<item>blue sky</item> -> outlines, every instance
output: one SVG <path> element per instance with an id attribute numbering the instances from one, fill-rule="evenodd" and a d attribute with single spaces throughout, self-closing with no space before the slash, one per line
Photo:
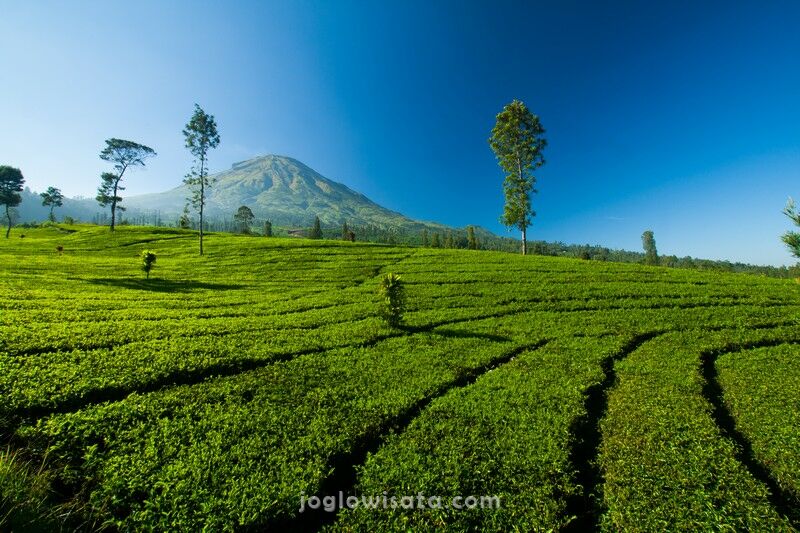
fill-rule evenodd
<path id="1" fill-rule="evenodd" d="M 639 249 L 641 232 L 652 228 L 661 253 L 778 264 L 794 263 L 778 238 L 790 225 L 780 212 L 788 196 L 800 193 L 800 2 L 446 2 L 442 1 L 366 2 L 0 2 L 4 20 L 0 34 L 0 117 L 0 163 L 20 167 L 34 191 L 56 184 L 68 195 L 93 196 L 105 164 L 96 157 L 107 137 L 123 137 L 150 145 L 160 153 L 145 170 L 129 176 L 127 194 L 166 190 L 179 184 L 191 161 L 180 135 L 196 101 L 217 118 L 223 142 L 211 157 L 212 170 L 224 170 L 237 161 L 271 152 L 296 157 L 318 171 L 412 217 L 456 225 L 479 224 L 502 234 L 502 175 L 486 142 L 497 111 L 514 98 L 522 99 L 540 117 L 548 133 L 547 163 L 540 171 L 531 238 Z"/>

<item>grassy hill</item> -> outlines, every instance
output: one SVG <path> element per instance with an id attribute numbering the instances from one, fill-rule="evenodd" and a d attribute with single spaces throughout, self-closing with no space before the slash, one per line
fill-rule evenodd
<path id="1" fill-rule="evenodd" d="M 208 235 L 206 257 L 199 257 L 193 231 L 123 227 L 111 236 L 104 227 L 64 227 L 26 230 L 25 238 L 0 239 L 0 426 L 6 451 L 0 454 L 0 530 L 56 530 L 61 526 L 87 529 L 407 531 L 443 528 L 454 531 L 613 530 L 797 530 L 800 489 L 800 359 L 800 285 L 789 280 L 500 253 L 382 246 L 374 244 Z M 390 508 L 300 512 L 301 498 L 339 494 L 375 497 L 440 497 L 441 508 L 416 509 Z M 382 273 L 399 272 L 406 285 L 408 308 L 403 328 L 389 328 L 378 316 L 381 302 L 376 292 Z M 454 509 L 452 497 L 498 496 L 500 509 Z M 148 248 L 159 255 L 150 281 L 138 269 L 138 254 Z"/>

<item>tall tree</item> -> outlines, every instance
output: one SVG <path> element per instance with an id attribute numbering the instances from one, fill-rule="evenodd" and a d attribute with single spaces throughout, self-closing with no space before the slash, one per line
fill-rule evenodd
<path id="1" fill-rule="evenodd" d="M 429 244 L 429 239 L 428 230 L 423 228 L 422 233 L 422 246 L 426 248 Z"/>
<path id="2" fill-rule="evenodd" d="M 783 243 L 785 243 L 794 257 L 800 258 L 800 233 L 791 231 L 789 231 L 782 236 Z M 794 201 L 790 198 L 783 212 L 791 219 L 796 226 L 800 227 L 800 212 L 797 212 Z"/>
<path id="3" fill-rule="evenodd" d="M 128 168 L 143 167 L 147 158 L 155 156 L 156 152 L 150 147 L 122 139 L 112 138 L 105 141 L 107 145 L 101 152 L 99 157 L 103 160 L 114 164 L 115 173 L 106 172 L 101 175 L 101 184 L 98 190 L 97 200 L 102 207 L 111 206 L 111 219 L 110 228 L 112 232 L 115 228 L 117 205 L 122 199 L 117 192 L 125 189 L 120 184 Z"/>
<path id="4" fill-rule="evenodd" d="M 474 227 L 469 225 L 467 228 L 467 234 L 468 248 L 471 250 L 477 250 L 478 246 L 477 241 L 475 234 Z"/>
<path id="5" fill-rule="evenodd" d="M 64 196 L 60 189 L 51 186 L 44 192 L 39 194 L 42 198 L 42 206 L 50 206 L 49 219 L 51 222 L 55 222 L 54 209 L 56 207 L 62 207 Z"/>
<path id="6" fill-rule="evenodd" d="M 23 190 L 24 178 L 20 170 L 14 167 L 2 165 L 0 168 L 0 204 L 5 205 L 5 214 L 7 219 L 8 225 L 5 238 L 9 238 L 12 225 L 12 217 L 11 208 L 15 207 L 21 203 L 21 196 L 19 193 Z"/>
<path id="7" fill-rule="evenodd" d="M 654 233 L 650 230 L 648 230 L 643 233 L 642 238 L 643 247 L 645 255 L 645 264 L 655 266 L 659 264 L 658 256 L 656 247 L 656 243 L 654 237 Z"/>
<path id="8" fill-rule="evenodd" d="M 96 199 L 102 207 L 111 206 L 112 215 L 110 228 L 113 231 L 115 227 L 116 213 L 126 210 L 123 206 L 119 205 L 122 200 L 118 193 L 126 188 L 120 185 L 116 174 L 109 172 L 104 172 L 101 176 L 101 184 L 98 189 L 98 193 Z"/>
<path id="9" fill-rule="evenodd" d="M 206 189 L 212 185 L 212 181 L 208 174 L 208 150 L 218 147 L 220 139 L 214 117 L 205 113 L 199 105 L 195 104 L 195 111 L 183 131 L 187 147 L 194 157 L 193 165 L 183 182 L 190 187 L 192 194 L 189 199 L 199 212 L 200 255 L 203 255 L 204 219 L 204 210 L 206 198 Z"/>
<path id="10" fill-rule="evenodd" d="M 182 213 L 178 221 L 178 226 L 182 229 L 191 229 L 191 219 L 189 213 L 188 205 L 185 205 Z"/>
<path id="11" fill-rule="evenodd" d="M 506 174 L 503 186 L 506 200 L 501 222 L 508 227 L 516 227 L 521 231 L 523 255 L 527 254 L 527 229 L 536 213 L 532 208 L 531 197 L 536 191 L 534 187 L 536 179 L 533 172 L 544 164 L 543 150 L 546 145 L 543 128 L 538 117 L 532 113 L 522 101 L 514 100 L 497 115 L 496 122 L 489 139 L 489 143 L 497 158 L 501 168 Z"/>
<path id="12" fill-rule="evenodd" d="M 234 216 L 235 221 L 239 224 L 240 230 L 243 233 L 250 233 L 250 227 L 254 221 L 255 217 L 252 211 L 249 207 L 245 206 L 240 206 Z"/>
<path id="13" fill-rule="evenodd" d="M 441 246 L 440 238 L 440 234 L 438 233 L 434 233 L 432 237 L 431 247 L 436 248 L 440 248 Z"/>
<path id="14" fill-rule="evenodd" d="M 346 241 L 350 240 L 350 231 L 346 221 L 343 223 L 342 232 L 342 240 Z"/>
<path id="15" fill-rule="evenodd" d="M 264 222 L 264 224 L 263 233 L 265 237 L 272 237 L 273 235 L 272 224 L 270 220 Z"/>
<path id="16" fill-rule="evenodd" d="M 315 220 L 313 225 L 309 233 L 309 238 L 314 239 L 322 239 L 322 233 L 320 220 L 318 216 L 315 216 Z"/>

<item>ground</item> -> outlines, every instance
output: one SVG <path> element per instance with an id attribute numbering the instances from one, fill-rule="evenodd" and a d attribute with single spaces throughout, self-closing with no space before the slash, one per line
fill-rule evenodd
<path id="1" fill-rule="evenodd" d="M 445 530 L 798 530 L 800 483 L 800 360 L 800 285 L 790 280 L 512 254 L 214 234 L 207 236 L 205 257 L 198 257 L 195 232 L 155 228 L 62 226 L 17 230 L 0 241 L 0 429 L 6 446 L 0 456 L 0 530 L 72 529 L 408 531 Z M 300 509 L 305 498 L 340 494 L 347 495 L 441 498 L 442 508 Z M 389 328 L 380 316 L 379 279 L 390 271 L 402 276 L 409 305 L 402 328 Z M 497 496 L 500 508 L 454 509 L 453 496 Z M 139 255 L 145 248 L 158 254 L 149 281 L 140 270 Z"/>

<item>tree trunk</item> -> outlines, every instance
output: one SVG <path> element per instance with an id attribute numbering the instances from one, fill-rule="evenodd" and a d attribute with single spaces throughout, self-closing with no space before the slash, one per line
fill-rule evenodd
<path id="1" fill-rule="evenodd" d="M 203 217 L 204 211 L 204 174 L 205 170 L 204 165 L 204 156 L 201 157 L 200 182 L 200 206 L 199 211 L 200 217 L 200 255 L 203 256 L 204 221 Z"/>
<path id="2" fill-rule="evenodd" d="M 11 215 L 9 210 L 9 206 L 7 203 L 5 206 L 7 221 L 8 219 L 8 226 L 6 234 L 6 238 L 9 238 L 10 234 L 11 226 Z"/>
<path id="3" fill-rule="evenodd" d="M 527 228 L 523 226 L 522 231 L 522 255 L 527 255 Z"/>

